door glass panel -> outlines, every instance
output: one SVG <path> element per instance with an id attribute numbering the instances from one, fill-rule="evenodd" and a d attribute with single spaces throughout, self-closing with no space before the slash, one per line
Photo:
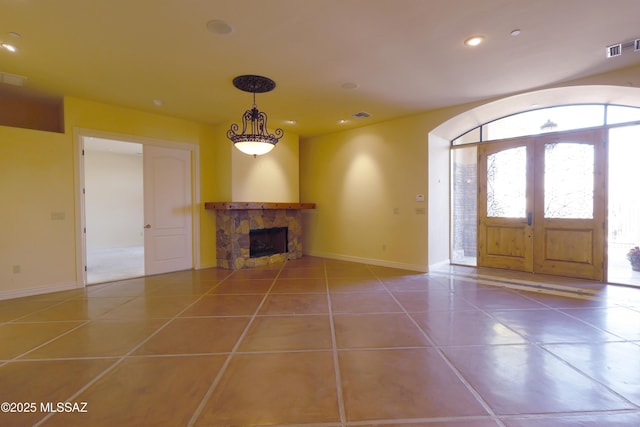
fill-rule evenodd
<path id="1" fill-rule="evenodd" d="M 544 218 L 589 219 L 593 218 L 594 174 L 594 148 L 591 144 L 568 143 L 545 144 L 544 189 Z"/>
<path id="2" fill-rule="evenodd" d="M 524 218 L 526 214 L 526 162 L 526 147 L 522 146 L 501 151 L 487 156 L 487 217 Z"/>

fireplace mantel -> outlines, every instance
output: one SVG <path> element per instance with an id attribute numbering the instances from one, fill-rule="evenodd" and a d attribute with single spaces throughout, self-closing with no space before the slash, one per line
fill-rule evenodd
<path id="1" fill-rule="evenodd" d="M 216 237 L 217 267 L 231 269 L 240 269 L 247 268 L 295 259 L 302 257 L 302 209 L 315 209 L 315 203 L 258 202 L 205 202 L 205 209 L 214 211 L 216 218 Z M 251 242 L 250 235 L 251 231 L 287 227 L 287 252 L 283 253 L 252 258 L 250 247 Z"/>
<path id="2" fill-rule="evenodd" d="M 315 203 L 299 203 L 277 202 L 205 202 L 205 209 L 212 210 L 250 210 L 292 209 L 296 210 L 305 209 L 315 209 Z"/>

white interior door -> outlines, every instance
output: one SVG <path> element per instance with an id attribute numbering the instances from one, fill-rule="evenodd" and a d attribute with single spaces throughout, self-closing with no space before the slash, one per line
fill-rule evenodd
<path id="1" fill-rule="evenodd" d="M 150 275 L 193 268 L 192 232 L 191 151 L 154 146 L 145 143 L 143 151 L 144 203 L 144 218 L 145 274 Z"/>

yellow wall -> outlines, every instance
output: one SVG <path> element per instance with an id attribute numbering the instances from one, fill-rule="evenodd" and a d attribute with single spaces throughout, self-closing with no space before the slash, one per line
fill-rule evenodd
<path id="1" fill-rule="evenodd" d="M 214 142 L 215 158 L 220 160 L 216 161 L 212 171 L 214 174 L 212 185 L 215 185 L 215 193 L 219 199 L 206 201 L 232 201 L 232 164 L 231 159 L 232 155 L 233 145 L 226 137 L 226 131 L 229 125 L 218 125 L 214 131 Z M 212 163 L 206 164 L 208 168 Z"/>
<path id="2" fill-rule="evenodd" d="M 302 140 L 300 146 L 301 202 L 316 202 L 317 209 L 303 213 L 304 251 L 310 254 L 421 270 L 425 268 L 427 260 L 427 202 L 416 202 L 416 195 L 427 195 L 428 183 L 427 130 L 433 127 L 424 116 L 393 121 L 344 132 Z"/>
<path id="3" fill-rule="evenodd" d="M 66 98 L 64 111 L 66 136 L 72 137 L 75 128 L 87 129 L 123 135 L 198 145 L 200 158 L 200 201 L 206 201 L 217 196 L 216 192 L 214 168 L 210 166 L 217 162 L 215 132 L 212 126 L 176 118 L 74 98 Z M 200 263 L 202 267 L 215 266 L 215 216 L 205 210 L 202 203 L 200 209 Z"/>
<path id="4" fill-rule="evenodd" d="M 266 155 L 255 158 L 245 154 L 236 149 L 232 149 L 232 201 L 241 202 L 299 202 L 299 172 L 298 161 L 299 157 L 298 136 L 287 132 L 274 149 Z"/>
<path id="5" fill-rule="evenodd" d="M 421 270 L 444 256 L 429 249 L 431 236 L 448 234 L 447 216 L 449 199 L 442 195 L 432 198 L 428 191 L 439 192 L 446 183 L 436 181 L 447 176 L 427 170 L 434 159 L 429 133 L 444 126 L 456 117 L 482 103 L 453 107 L 352 130 L 298 141 L 298 136 L 289 133 L 268 157 L 254 159 L 234 150 L 225 135 L 228 126 L 212 126 L 181 119 L 73 98 L 65 98 L 65 134 L 0 126 L 0 198 L 3 207 L 0 211 L 0 298 L 65 288 L 76 285 L 74 163 L 74 128 L 80 128 L 198 145 L 200 156 L 200 201 L 296 201 L 317 203 L 317 210 L 303 211 L 305 253 Z M 200 207 L 200 251 L 202 267 L 215 266 L 215 215 Z M 637 85 L 638 67 L 598 76 L 573 83 L 597 85 L 614 84 L 620 86 Z M 437 241 L 437 247 L 446 252 L 447 240 Z M 425 194 L 425 202 L 414 201 L 417 194 Z M 442 161 L 437 168 L 446 171 L 449 167 Z"/>
<path id="6" fill-rule="evenodd" d="M 57 290 L 76 286 L 79 281 L 76 277 L 76 232 L 74 177 L 74 128 L 81 128 L 133 136 L 195 144 L 200 147 L 201 173 L 200 191 L 202 200 L 217 198 L 213 168 L 203 166 L 216 163 L 213 141 L 214 130 L 210 126 L 179 119 L 73 98 L 65 98 L 65 134 L 54 133 L 0 126 L 0 176 L 2 181 L 1 194 L 3 207 L 0 211 L 2 238 L 0 242 L 0 298 Z M 200 220 L 201 239 L 200 244 L 201 266 L 215 265 L 215 217 L 202 209 Z"/>
<path id="7" fill-rule="evenodd" d="M 531 108 L 531 104 L 556 105 L 564 103 L 615 102 L 631 105 L 640 105 L 638 89 L 630 86 L 637 83 L 639 67 L 631 68 L 566 83 L 568 91 L 551 91 L 455 106 L 352 130 L 300 140 L 300 184 L 301 202 L 317 202 L 317 210 L 303 213 L 303 245 L 306 254 L 426 271 L 434 265 L 449 259 L 449 139 L 486 121 Z M 415 201 L 416 194 L 424 194 L 426 202 L 420 203 Z"/>
<path id="8" fill-rule="evenodd" d="M 55 289 L 75 283 L 75 258 L 73 174 L 73 157 L 71 139 L 63 134 L 0 126 L 0 227 L 0 292 L 47 287 Z"/>
<path id="9" fill-rule="evenodd" d="M 353 130 L 305 139 L 300 142 L 300 190 L 302 202 L 316 202 L 317 209 L 303 212 L 303 242 L 304 252 L 311 255 L 382 265 L 426 272 L 430 263 L 428 248 L 428 226 L 431 215 L 430 209 L 429 132 L 448 119 L 467 110 L 471 106 L 463 105 L 373 125 Z M 444 161 L 437 165 L 443 180 L 433 182 L 447 193 L 439 202 L 441 209 L 435 212 L 437 221 L 448 220 L 448 147 Z M 445 238 L 444 251 L 448 255 L 448 227 L 446 223 L 439 235 Z M 418 195 L 424 195 L 424 202 L 415 201 Z M 431 208 L 439 209 L 437 205 L 432 203 Z"/>
<path id="10" fill-rule="evenodd" d="M 85 130 L 117 135 L 197 145 L 199 149 L 200 191 L 200 267 L 216 266 L 215 233 L 215 214 L 203 208 L 205 201 L 299 201 L 298 154 L 298 136 L 289 133 L 268 157 L 255 159 L 237 152 L 226 137 L 227 126 L 216 126 L 70 97 L 64 99 L 65 133 L 56 133 L 0 126 L 0 176 L 2 184 L 0 194 L 3 206 L 0 212 L 2 238 L 0 242 L 0 298 L 25 295 L 74 287 L 81 281 L 76 277 L 76 214 L 74 183 L 74 137 Z"/>
<path id="11" fill-rule="evenodd" d="M 232 143 L 226 138 L 226 133 L 232 123 L 229 123 L 215 127 L 215 146 L 217 160 L 215 169 L 216 193 L 219 199 L 210 201 L 258 202 L 299 202 L 299 136 L 288 131 L 272 151 L 263 156 L 253 157 L 245 154 L 234 148 Z"/>

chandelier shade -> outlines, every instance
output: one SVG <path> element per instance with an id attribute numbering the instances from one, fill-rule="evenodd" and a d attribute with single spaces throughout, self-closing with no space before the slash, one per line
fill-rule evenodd
<path id="1" fill-rule="evenodd" d="M 236 77 L 233 81 L 234 86 L 243 91 L 253 93 L 253 105 L 251 109 L 246 110 L 242 117 L 242 122 L 241 126 L 234 123 L 227 132 L 227 136 L 232 142 L 237 149 L 244 153 L 255 157 L 270 152 L 284 135 L 283 130 L 279 128 L 270 134 L 267 125 L 268 118 L 266 113 L 258 110 L 255 99 L 256 93 L 262 93 L 272 91 L 275 87 L 275 82 L 265 77 L 253 75 L 244 75 Z"/>

